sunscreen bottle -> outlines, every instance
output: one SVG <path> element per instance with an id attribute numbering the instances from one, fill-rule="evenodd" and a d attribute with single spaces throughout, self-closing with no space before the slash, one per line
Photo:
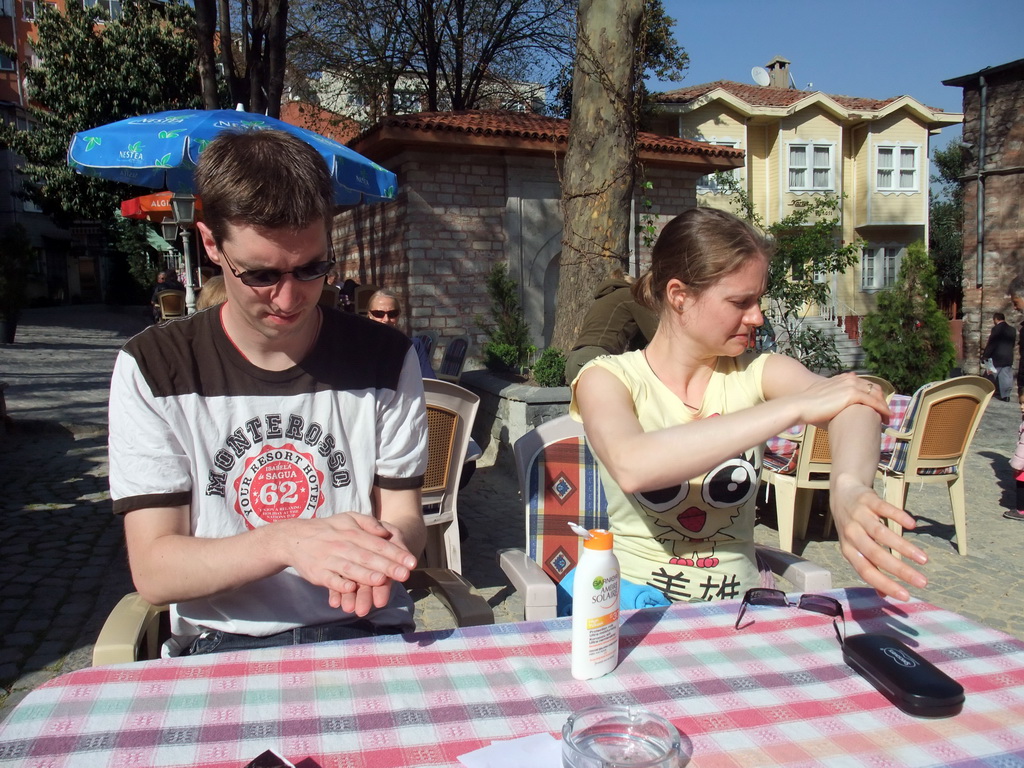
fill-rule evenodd
<path id="1" fill-rule="evenodd" d="M 573 594 L 571 672 L 573 677 L 580 680 L 597 678 L 612 671 L 618 663 L 620 570 L 618 561 L 613 551 L 613 533 L 600 529 L 590 530 L 575 572 Z"/>

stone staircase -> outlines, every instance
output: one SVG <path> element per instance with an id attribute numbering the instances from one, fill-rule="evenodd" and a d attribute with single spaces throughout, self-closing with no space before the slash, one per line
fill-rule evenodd
<path id="1" fill-rule="evenodd" d="M 864 364 L 864 352 L 859 342 L 850 338 L 843 328 L 837 326 L 835 322 L 818 316 L 809 316 L 802 319 L 803 325 L 818 329 L 833 337 L 844 371 L 862 371 Z"/>

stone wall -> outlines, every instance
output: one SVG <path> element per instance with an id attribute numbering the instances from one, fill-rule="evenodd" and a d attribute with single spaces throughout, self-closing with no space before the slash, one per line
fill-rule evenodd
<path id="1" fill-rule="evenodd" d="M 963 102 L 965 117 L 963 137 L 970 150 L 966 173 L 975 177 L 967 183 L 964 206 L 964 337 L 965 373 L 978 372 L 979 350 L 988 338 L 993 312 L 1001 311 L 1007 314 L 1008 322 L 1016 326 L 1018 319 L 1009 302 L 1006 291 L 1009 282 L 1024 269 L 1024 211 L 1021 204 L 1024 195 L 1024 66 L 1004 70 L 987 76 L 987 96 L 984 175 L 983 277 L 980 286 L 977 279 L 978 234 L 977 227 L 978 195 L 978 155 L 980 144 L 980 87 L 977 82 L 964 88 Z"/>
<path id="2" fill-rule="evenodd" d="M 448 341 L 463 334 L 470 338 L 470 353 L 466 369 L 480 367 L 480 350 L 486 339 L 485 323 L 489 322 L 491 305 L 486 288 L 486 277 L 497 262 L 505 262 L 520 288 L 524 310 L 538 349 L 544 349 L 553 327 L 562 228 L 559 173 L 555 156 L 508 155 L 493 153 L 406 151 L 387 163 L 399 176 L 399 195 L 395 202 L 354 208 L 336 216 L 333 229 L 334 247 L 345 277 L 397 291 L 406 306 L 405 331 L 433 330 L 440 336 L 434 358 L 437 364 Z M 645 209 L 642 198 L 650 197 L 657 228 L 685 209 L 695 207 L 697 174 L 670 167 L 649 167 L 638 176 L 635 210 L 637 219 Z M 643 270 L 649 265 L 649 250 L 636 238 L 633 270 Z M 649 180 L 654 187 L 645 193 L 641 180 Z"/>

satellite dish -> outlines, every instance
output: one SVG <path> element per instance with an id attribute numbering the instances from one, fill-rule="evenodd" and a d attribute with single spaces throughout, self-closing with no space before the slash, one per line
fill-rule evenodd
<path id="1" fill-rule="evenodd" d="M 770 83 L 770 77 L 768 71 L 762 67 L 756 66 L 751 69 L 751 76 L 755 83 L 760 86 L 768 86 Z"/>

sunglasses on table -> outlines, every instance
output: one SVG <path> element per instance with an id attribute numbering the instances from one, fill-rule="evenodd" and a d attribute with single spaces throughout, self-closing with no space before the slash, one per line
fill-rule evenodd
<path id="1" fill-rule="evenodd" d="M 367 310 L 371 316 L 377 319 L 382 319 L 386 317 L 390 319 L 397 319 L 401 313 L 401 309 L 385 310 L 372 310 Z"/>
<path id="2" fill-rule="evenodd" d="M 256 269 L 238 272 L 233 265 L 224 250 L 220 247 L 220 253 L 224 258 L 231 273 L 245 285 L 252 287 L 268 287 L 278 284 L 284 275 L 290 274 L 298 281 L 307 282 L 322 278 L 328 273 L 335 262 L 334 258 L 308 263 L 292 270 Z"/>
<path id="3" fill-rule="evenodd" d="M 790 601 L 782 590 L 763 588 L 753 588 L 746 592 L 741 603 L 734 627 L 738 630 L 748 605 L 758 606 L 791 607 L 833 617 L 833 624 L 839 644 L 843 645 L 846 632 L 845 615 L 841 604 L 838 600 L 824 595 L 808 594 L 802 594 L 796 602 Z M 837 619 L 842 621 L 843 629 L 841 633 L 839 628 Z"/>

